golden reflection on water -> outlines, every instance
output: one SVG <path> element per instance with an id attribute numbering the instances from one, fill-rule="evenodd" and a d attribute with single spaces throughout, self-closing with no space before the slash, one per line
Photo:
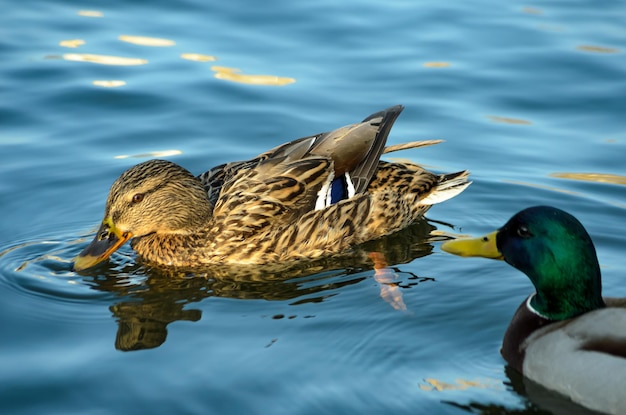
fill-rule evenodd
<path id="1" fill-rule="evenodd" d="M 125 42 L 143 46 L 160 47 L 168 47 L 176 45 L 175 41 L 169 39 L 138 36 L 122 35 L 118 37 L 118 39 Z"/>
<path id="2" fill-rule="evenodd" d="M 551 177 L 582 181 L 595 182 L 615 184 L 622 185 L 626 185 L 626 177 L 618 175 L 611 174 L 593 173 L 580 173 L 558 172 L 548 174 Z"/>
<path id="3" fill-rule="evenodd" d="M 448 62 L 432 61 L 434 62 L 427 62 L 423 64 L 424 67 L 431 68 L 444 68 L 449 67 L 452 65 Z"/>
<path id="4" fill-rule="evenodd" d="M 59 42 L 59 45 L 63 47 L 72 48 L 76 48 L 86 43 L 84 40 L 80 39 L 73 39 L 69 40 L 64 40 Z"/>
<path id="5" fill-rule="evenodd" d="M 488 118 L 494 122 L 501 123 L 511 124 L 516 125 L 530 125 L 533 123 L 529 121 L 528 120 L 505 117 L 491 115 L 486 117 Z"/>
<path id="6" fill-rule="evenodd" d="M 62 57 L 64 60 L 82 62 L 89 62 L 99 64 L 107 65 L 124 66 L 128 66 L 143 65 L 148 63 L 148 61 L 144 59 L 134 58 L 130 58 L 113 56 L 90 54 L 63 54 Z"/>
<path id="7" fill-rule="evenodd" d="M 620 49 L 615 48 L 598 46 L 592 45 L 580 45 L 576 47 L 577 50 L 585 52 L 605 54 L 612 54 L 621 53 Z"/>
<path id="8" fill-rule="evenodd" d="M 79 10 L 77 13 L 78 15 L 86 17 L 94 17 L 98 18 L 103 17 L 103 12 L 95 10 Z"/>
<path id="9" fill-rule="evenodd" d="M 215 78 L 225 80 L 247 84 L 281 86 L 296 82 L 295 78 L 280 77 L 272 75 L 247 74 L 241 73 L 241 69 L 219 66 L 212 66 L 211 68 L 215 73 Z"/>
<path id="10" fill-rule="evenodd" d="M 529 14 L 538 15 L 542 15 L 544 11 L 538 8 L 526 6 L 522 10 L 522 12 Z"/>
<path id="11" fill-rule="evenodd" d="M 182 151 L 173 149 L 172 150 L 156 151 L 151 152 L 132 155 L 118 155 L 114 157 L 115 159 L 138 158 L 164 157 L 167 157 L 182 154 Z"/>
<path id="12" fill-rule="evenodd" d="M 118 87 L 126 85 L 126 82 L 122 80 L 94 80 L 92 83 L 93 85 L 102 87 L 111 88 Z"/>
<path id="13" fill-rule="evenodd" d="M 427 383 L 425 385 L 420 383 L 419 387 L 421 390 L 430 391 L 460 390 L 465 390 L 471 388 L 482 388 L 480 389 L 491 388 L 498 389 L 500 388 L 498 380 L 487 379 L 485 382 L 476 380 L 477 381 L 472 381 L 461 379 L 456 379 L 454 383 L 446 383 L 433 378 L 427 378 L 423 380 Z"/>
<path id="14" fill-rule="evenodd" d="M 215 56 L 199 54 L 197 53 L 183 53 L 182 55 L 181 53 L 181 58 L 188 60 L 196 61 L 200 62 L 215 61 L 218 59 Z"/>

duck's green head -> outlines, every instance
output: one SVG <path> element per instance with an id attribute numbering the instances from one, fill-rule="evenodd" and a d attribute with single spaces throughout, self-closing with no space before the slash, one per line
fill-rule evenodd
<path id="1" fill-rule="evenodd" d="M 503 260 L 526 274 L 535 286 L 536 292 L 530 303 L 534 310 L 545 317 L 555 320 L 563 320 L 604 306 L 601 294 L 601 275 L 594 245 L 590 237 L 580 222 L 571 215 L 557 208 L 546 206 L 538 206 L 525 209 L 517 213 L 499 230 L 483 237 L 474 239 L 461 239 L 447 242 L 442 245 L 442 250 L 461 256 L 480 256 Z"/>

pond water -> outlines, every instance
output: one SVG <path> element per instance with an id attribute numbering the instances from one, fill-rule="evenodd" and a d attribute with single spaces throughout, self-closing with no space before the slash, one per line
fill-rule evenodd
<path id="1" fill-rule="evenodd" d="M 0 18 L 0 202 L 0 410 L 8 414 L 341 414 L 588 413 L 508 372 L 499 352 L 501 338 L 516 307 L 533 289 L 524 275 L 500 262 L 457 258 L 440 252 L 438 233 L 487 233 L 527 205 L 548 204 L 570 211 L 584 223 L 597 246 L 606 296 L 625 296 L 624 267 L 626 188 L 626 10 L 622 2 L 503 2 L 483 0 L 453 4 L 401 1 L 291 2 L 278 0 L 213 2 L 195 0 L 82 2 L 33 0 L 6 5 Z M 346 125 L 396 103 L 407 107 L 393 127 L 388 144 L 427 139 L 445 139 L 443 144 L 394 154 L 441 172 L 470 169 L 473 184 L 461 195 L 429 210 L 426 219 L 399 236 L 374 243 L 373 248 L 388 252 L 394 285 L 387 285 L 369 263 L 322 263 L 295 273 L 240 278 L 218 275 L 175 276 L 139 264 L 127 245 L 106 264 L 81 274 L 71 272 L 71 259 L 89 242 L 101 219 L 109 186 L 126 168 L 152 157 L 167 158 L 198 174 L 222 162 L 249 158 L 282 142 Z"/>

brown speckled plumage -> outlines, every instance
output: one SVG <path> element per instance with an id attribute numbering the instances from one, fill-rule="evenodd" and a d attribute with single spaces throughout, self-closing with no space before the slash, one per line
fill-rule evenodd
<path id="1" fill-rule="evenodd" d="M 402 109 L 396 106 L 368 117 L 361 123 L 287 143 L 248 161 L 230 163 L 216 167 L 197 177 L 176 164 L 161 160 L 150 160 L 132 167 L 121 175 L 111 187 L 105 211 L 105 222 L 120 235 L 132 237 L 131 246 L 143 259 L 153 263 L 183 267 L 212 264 L 263 264 L 300 259 L 313 259 L 345 251 L 356 245 L 403 229 L 421 217 L 431 204 L 448 199 L 461 192 L 469 184 L 466 171 L 445 175 L 431 173 L 412 163 L 394 163 L 379 161 L 391 126 Z M 349 173 L 357 193 L 352 197 L 324 207 L 315 206 L 331 179 Z M 407 143 L 406 149 L 430 143 Z"/>

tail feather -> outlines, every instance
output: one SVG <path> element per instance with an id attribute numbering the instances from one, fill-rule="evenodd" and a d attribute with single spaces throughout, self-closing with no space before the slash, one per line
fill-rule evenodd
<path id="1" fill-rule="evenodd" d="M 401 104 L 387 109 L 371 115 L 362 121 L 363 123 L 371 121 L 372 125 L 378 126 L 378 131 L 371 148 L 360 163 L 355 168 L 350 171 L 350 175 L 354 184 L 356 193 L 361 193 L 365 191 L 370 182 L 372 177 L 375 173 L 381 156 L 383 154 L 387 138 L 394 123 L 404 108 Z M 381 121 L 374 122 L 378 117 Z"/>
<path id="2" fill-rule="evenodd" d="M 465 190 L 472 182 L 468 181 L 469 171 L 464 171 L 442 175 L 439 184 L 425 197 L 419 201 L 419 205 L 431 205 L 443 202 L 456 196 Z"/>
<path id="3" fill-rule="evenodd" d="M 383 149 L 383 154 L 391 153 L 392 152 L 415 148 L 433 145 L 438 144 L 444 142 L 444 140 L 438 139 L 433 139 L 435 140 L 430 140 L 416 141 L 388 146 Z"/>

